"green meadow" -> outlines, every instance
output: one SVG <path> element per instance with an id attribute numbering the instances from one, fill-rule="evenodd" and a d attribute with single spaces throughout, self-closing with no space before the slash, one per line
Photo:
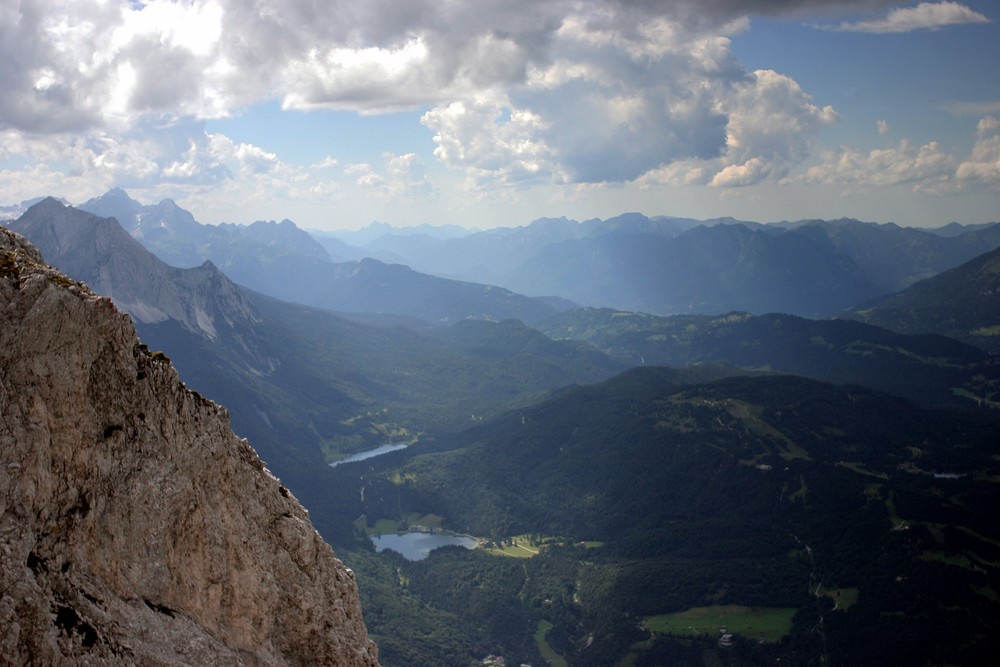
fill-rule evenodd
<path id="1" fill-rule="evenodd" d="M 644 626 L 652 632 L 661 634 L 684 635 L 704 635 L 719 636 L 722 630 L 750 639 L 763 639 L 767 641 L 777 641 L 791 632 L 792 618 L 797 610 L 793 608 L 748 607 L 735 605 L 720 605 L 716 606 L 691 608 L 685 611 L 645 618 Z"/>

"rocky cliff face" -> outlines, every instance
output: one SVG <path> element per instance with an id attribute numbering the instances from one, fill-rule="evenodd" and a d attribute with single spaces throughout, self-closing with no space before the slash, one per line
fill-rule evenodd
<path id="1" fill-rule="evenodd" d="M 169 361 L 140 345 L 130 319 L 104 298 L 44 265 L 38 252 L 19 237 L 0 228 L 0 537 L 0 664 L 90 664 L 377 665 L 377 651 L 365 632 L 354 578 L 314 530 L 304 509 L 265 467 L 251 447 L 231 433 L 226 411 L 183 387 Z"/>

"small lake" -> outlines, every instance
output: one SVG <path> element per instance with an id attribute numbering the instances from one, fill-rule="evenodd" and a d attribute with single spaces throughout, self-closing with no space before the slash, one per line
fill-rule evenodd
<path id="1" fill-rule="evenodd" d="M 407 447 L 405 444 L 388 444 L 372 449 L 363 451 L 341 460 L 330 463 L 330 467 L 335 467 L 341 464 L 350 463 L 365 460 L 371 458 Z"/>
<path id="2" fill-rule="evenodd" d="M 467 536 L 446 534 L 414 532 L 399 534 L 388 534 L 370 537 L 378 553 L 388 549 L 395 551 L 408 560 L 415 561 L 425 559 L 433 549 L 448 546 L 461 546 L 468 549 L 476 548 L 477 541 L 473 538 Z"/>

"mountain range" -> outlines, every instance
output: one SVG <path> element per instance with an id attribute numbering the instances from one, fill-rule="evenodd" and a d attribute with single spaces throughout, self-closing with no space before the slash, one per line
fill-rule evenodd
<path id="1" fill-rule="evenodd" d="M 210 260 L 237 283 L 278 299 L 341 311 L 404 315 L 442 326 L 471 316 L 492 319 L 516 318 L 531 323 L 569 305 L 555 301 L 529 298 L 501 288 L 445 279 L 415 272 L 406 266 L 387 264 L 371 258 L 335 263 L 319 243 L 288 220 L 279 223 L 259 221 L 247 226 L 228 224 L 215 226 L 199 224 L 191 214 L 167 199 L 154 206 L 142 206 L 121 190 L 113 190 L 78 207 L 99 216 L 116 218 L 125 230 L 169 265 L 189 268 Z"/>
<path id="2" fill-rule="evenodd" d="M 682 367 L 694 364 L 729 363 L 745 369 L 800 375 L 838 384 L 859 384 L 898 395 L 932 406 L 968 407 L 974 404 L 993 404 L 1000 396 L 1000 361 L 986 350 L 940 335 L 908 335 L 847 319 L 814 320 L 783 314 L 752 315 L 741 311 L 720 316 L 700 315 L 677 315 L 666 317 L 606 309 L 574 309 L 548 319 L 538 328 L 554 339 L 587 342 L 625 364 Z"/>
<path id="3" fill-rule="evenodd" d="M 575 221 L 564 218 L 543 218 L 523 227 L 487 230 L 460 237 L 442 238 L 396 231 L 368 241 L 364 246 L 373 256 L 408 265 L 418 271 L 465 280 L 495 284 L 529 295 L 554 294 L 588 306 L 640 311 L 658 315 L 684 313 L 719 314 L 739 309 L 757 314 L 780 312 L 810 317 L 834 315 L 865 300 L 902 290 L 915 282 L 954 267 L 1000 245 L 1000 225 L 948 226 L 935 231 L 849 220 L 816 220 L 763 224 L 729 218 L 703 221 L 631 213 L 604 220 Z"/>
<path id="4" fill-rule="evenodd" d="M 759 224 L 621 216 L 598 235 L 598 221 L 544 220 L 523 229 L 418 239 L 426 247 L 475 239 L 490 257 L 488 236 L 507 237 L 518 267 L 556 249 L 580 272 L 594 266 L 568 250 L 576 244 L 602 254 L 606 278 L 628 275 L 638 293 L 645 289 L 638 266 L 673 256 L 702 272 L 670 289 L 722 305 L 758 299 L 749 287 L 772 285 L 772 300 L 825 311 L 837 306 L 844 319 L 808 319 L 797 314 L 737 312 L 658 315 L 613 308 L 572 308 L 424 274 L 371 258 L 337 263 L 316 254 L 289 222 L 223 226 L 233 258 L 246 250 L 262 268 L 288 256 L 304 266 L 324 266 L 324 284 L 351 314 L 280 300 L 236 283 L 215 259 L 182 269 L 161 262 L 115 221 L 46 199 L 9 224 L 35 240 L 49 261 L 129 307 L 145 345 L 169 357 L 189 387 L 227 406 L 235 430 L 249 439 L 311 513 L 312 521 L 355 572 L 369 630 L 386 665 L 470 664 L 491 653 L 534 664 L 564 659 L 573 664 L 862 664 L 909 663 L 990 664 L 990 639 L 998 613 L 998 536 L 986 510 L 997 503 L 995 442 L 998 366 L 978 336 L 960 341 L 942 334 L 991 328 L 993 255 L 988 253 L 900 292 L 925 323 L 958 321 L 946 308 L 960 303 L 984 317 L 913 335 L 887 317 L 886 328 L 845 318 L 876 315 L 884 289 L 871 278 L 881 252 L 894 255 L 879 280 L 913 281 L 937 262 L 948 265 L 992 238 L 996 225 L 915 235 L 852 221 Z M 369 537 L 387 526 L 462 531 L 493 545 L 493 549 L 438 549 L 421 562 L 374 551 Z M 707 613 L 731 614 L 731 639 L 689 633 L 669 623 Z M 147 224 L 140 238 L 195 239 L 205 228 L 170 205 L 191 235 Z M 388 442 L 409 447 L 361 463 L 326 465 Z M 738 625 L 757 612 L 784 618 L 764 636 Z M 870 261 L 825 251 L 836 245 L 870 247 Z M 504 297 L 530 317 L 498 317 Z M 384 239 L 383 249 L 405 250 L 408 241 Z M 353 283 L 336 272 L 358 272 Z"/>
<path id="5" fill-rule="evenodd" d="M 809 220 L 764 224 L 727 218 L 702 221 L 634 213 L 579 222 L 565 218 L 543 218 L 523 227 L 471 231 L 425 228 L 404 231 L 376 222 L 360 232 L 311 236 L 289 221 L 203 225 L 169 199 L 154 205 L 142 205 L 117 188 L 79 206 L 102 217 L 115 217 L 130 234 L 171 265 L 186 267 L 212 261 L 237 283 L 283 300 L 343 311 L 366 311 L 420 318 L 435 324 L 449 324 L 465 317 L 516 318 L 533 325 L 548 315 L 577 304 L 662 315 L 778 312 L 813 318 L 834 316 L 867 301 L 892 294 L 1000 246 L 1000 224 L 925 230 L 853 220 Z"/>

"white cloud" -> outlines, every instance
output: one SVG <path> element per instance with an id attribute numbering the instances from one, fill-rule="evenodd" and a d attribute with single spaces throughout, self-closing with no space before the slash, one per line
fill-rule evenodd
<path id="1" fill-rule="evenodd" d="M 789 182 L 847 186 L 854 189 L 863 190 L 885 186 L 908 186 L 915 192 L 942 194 L 983 191 L 1000 191 L 1000 118 L 989 116 L 980 120 L 975 142 L 968 156 L 962 159 L 945 152 L 937 142 L 930 142 L 918 147 L 903 139 L 896 147 L 865 152 L 845 145 L 838 151 L 827 151 L 821 154 L 821 163 L 810 168 L 803 174 L 789 178 Z"/>
<path id="2" fill-rule="evenodd" d="M 381 187 L 385 181 L 384 177 L 377 173 L 374 167 L 366 163 L 356 163 L 347 166 L 344 171 L 345 175 L 354 178 L 355 185 L 366 188 L 374 188 Z"/>
<path id="3" fill-rule="evenodd" d="M 622 56 L 639 69 L 665 59 L 689 59 L 693 68 L 702 60 L 707 74 L 721 63 L 709 36 L 732 34 L 747 29 L 746 9 L 769 9 L 767 3 L 693 2 L 649 3 L 613 0 L 517 0 L 438 3 L 373 0 L 362 3 L 279 0 L 252 4 L 239 0 L 155 0 L 125 4 L 95 0 L 55 3 L 45 0 L 22 0 L 0 12 L 0 84 L 7 93 L 0 103 L 0 126 L 33 131 L 53 131 L 129 125 L 139 115 L 151 113 L 210 118 L 228 115 L 241 106 L 276 99 L 293 109 L 336 108 L 372 113 L 442 104 L 528 83 L 529 77 L 560 61 L 605 77 L 616 77 Z M 781 1 L 782 10 L 815 4 L 807 0 Z M 626 85 L 645 85 L 646 81 L 629 81 Z"/>
<path id="4" fill-rule="evenodd" d="M 328 169 L 337 167 L 340 163 L 339 160 L 332 156 L 328 155 L 318 162 L 313 164 L 310 168 L 318 170 L 321 169 Z"/>
<path id="5" fill-rule="evenodd" d="M 401 155 L 394 155 L 388 152 L 385 156 L 389 195 L 396 197 L 408 197 L 430 195 L 433 189 L 426 175 L 423 163 L 415 153 L 409 153 Z"/>
<path id="6" fill-rule="evenodd" d="M 726 159 L 734 165 L 754 165 L 741 173 L 757 176 L 751 182 L 757 182 L 765 177 L 782 175 L 809 155 L 815 138 L 821 129 L 838 122 L 838 116 L 832 107 L 816 107 L 793 79 L 769 70 L 758 70 L 751 80 L 740 85 L 729 116 Z M 713 180 L 713 184 L 721 185 L 726 183 Z"/>
<path id="7" fill-rule="evenodd" d="M 206 133 L 202 122 L 148 122 L 122 135 L 97 130 L 72 136 L 63 141 L 53 141 L 48 137 L 10 130 L 0 133 L 4 146 L 2 156 L 5 160 L 34 165 L 20 170 L 8 169 L 5 173 L 4 191 L 12 193 L 11 201 L 54 192 L 66 193 L 83 192 L 88 198 L 116 185 L 131 189 L 155 189 L 162 185 L 190 187 L 219 186 L 234 179 L 259 183 L 265 177 L 272 184 L 282 180 L 294 180 L 303 172 L 282 163 L 276 155 L 252 144 L 238 143 L 223 135 Z M 45 189 L 45 183 L 62 185 L 58 190 Z M 11 189 L 14 182 L 27 189 L 18 191 Z M 34 184 L 23 176 L 29 173 L 38 181 Z"/>
<path id="8" fill-rule="evenodd" d="M 892 9 L 885 17 L 863 21 L 842 23 L 828 30 L 874 33 L 900 33 L 921 30 L 931 30 L 953 25 L 990 23 L 986 16 L 958 2 L 946 1 L 944 2 L 922 2 L 914 7 Z"/>
<path id="9" fill-rule="evenodd" d="M 344 174 L 355 180 L 354 184 L 366 190 L 371 196 L 389 198 L 407 198 L 433 195 L 433 188 L 425 173 L 424 165 L 418 156 L 413 153 L 398 155 L 384 152 L 382 171 L 367 163 L 357 163 L 349 165 L 344 169 Z"/>
<path id="10" fill-rule="evenodd" d="M 680 160 L 649 171 L 637 180 L 644 187 L 660 184 L 681 185 L 704 184 L 722 188 L 741 187 L 781 178 L 813 153 L 816 137 L 822 129 L 837 122 L 838 116 L 831 106 L 817 107 L 792 78 L 768 70 L 759 70 L 732 87 L 728 95 L 718 99 L 717 108 L 726 120 L 724 147 L 716 157 Z"/>
<path id="11" fill-rule="evenodd" d="M 506 97 L 498 94 L 488 94 L 433 109 L 422 116 L 422 123 L 435 132 L 434 140 L 437 145 L 433 154 L 448 166 L 465 170 L 468 176 L 466 186 L 473 189 L 486 185 L 515 185 L 561 178 L 557 171 L 554 152 L 541 137 L 547 126 L 538 115 L 528 110 L 515 108 Z"/>
<path id="12" fill-rule="evenodd" d="M 966 188 L 981 187 L 995 191 L 1000 191 L 1000 119 L 991 116 L 982 119 L 978 126 L 977 140 L 968 159 L 962 162 L 956 170 L 956 179 L 961 186 Z"/>
<path id="13" fill-rule="evenodd" d="M 832 107 L 813 102 L 792 78 L 767 70 L 749 72 L 734 58 L 729 39 L 749 28 L 748 11 L 786 16 L 826 9 L 882 7 L 888 0 L 503 0 L 467 2 L 308 0 L 151 0 L 140 2 L 20 0 L 0 8 L 0 130 L 14 133 L 0 153 L 46 164 L 52 185 L 90 182 L 105 185 L 214 187 L 263 199 L 268 195 L 317 192 L 333 197 L 350 181 L 379 197 L 434 196 L 420 159 L 412 154 L 383 156 L 383 164 L 349 165 L 332 177 L 328 169 L 342 163 L 331 155 L 311 168 L 326 171 L 326 179 L 286 163 L 267 149 L 205 132 L 201 119 L 224 117 L 247 105 L 279 99 L 285 109 L 348 109 L 363 114 L 421 108 L 423 124 L 434 134 L 436 160 L 464 174 L 469 190 L 505 185 L 513 189 L 541 184 L 698 183 L 728 188 L 782 178 L 812 153 L 816 136 L 838 118 Z M 885 29 L 981 20 L 963 5 L 940 1 L 892 11 L 883 19 Z M 911 158 L 915 149 L 907 146 L 882 157 L 851 157 L 856 162 Z M 984 161 L 966 169 L 968 183 L 989 164 L 989 139 L 983 139 Z"/>
<path id="14" fill-rule="evenodd" d="M 865 188 L 879 186 L 911 185 L 915 191 L 934 191 L 942 189 L 947 183 L 955 168 L 954 158 L 944 153 L 936 141 L 917 147 L 904 140 L 893 148 L 872 150 L 866 153 L 851 147 L 842 147 L 839 152 L 828 151 L 822 154 L 823 164 L 808 168 L 801 182 L 849 185 Z"/>

